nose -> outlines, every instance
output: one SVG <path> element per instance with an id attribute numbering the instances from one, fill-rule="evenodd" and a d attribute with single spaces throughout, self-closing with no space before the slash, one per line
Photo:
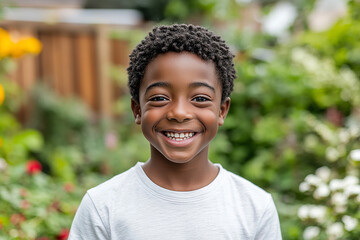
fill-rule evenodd
<path id="1" fill-rule="evenodd" d="M 178 122 L 183 122 L 192 118 L 191 107 L 187 104 L 186 100 L 175 100 L 170 106 L 170 108 L 168 112 L 167 113 L 167 119 L 170 120 L 174 120 Z"/>

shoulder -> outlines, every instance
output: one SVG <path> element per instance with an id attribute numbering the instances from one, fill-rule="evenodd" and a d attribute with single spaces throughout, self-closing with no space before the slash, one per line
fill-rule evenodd
<path id="1" fill-rule="evenodd" d="M 234 192 L 237 192 L 242 195 L 245 195 L 252 198 L 259 199 L 267 199 L 271 198 L 271 195 L 267 192 L 258 186 L 246 179 L 229 171 L 225 170 L 227 177 L 227 183 Z"/>
<path id="2" fill-rule="evenodd" d="M 104 202 L 109 201 L 114 198 L 118 198 L 120 196 L 124 194 L 130 189 L 137 183 L 136 174 L 135 170 L 136 166 L 134 166 L 126 171 L 117 175 L 93 188 L 89 189 L 87 193 L 94 203 Z"/>
<path id="3" fill-rule="evenodd" d="M 234 209 L 240 213 L 240 215 L 245 216 L 247 224 L 252 224 L 254 231 L 252 235 L 257 239 L 272 239 L 277 240 L 281 239 L 281 236 L 279 220 L 276 208 L 271 194 L 240 176 L 225 170 L 226 172 L 226 186 L 223 187 L 227 189 L 230 200 L 229 205 L 234 204 L 231 209 Z"/>
<path id="4" fill-rule="evenodd" d="M 267 192 L 258 186 L 254 184 L 248 180 L 229 171 L 225 170 L 226 182 L 224 187 L 228 193 L 226 194 L 237 202 L 240 202 L 242 206 L 248 209 L 246 210 L 252 212 L 251 214 L 258 216 L 262 215 L 263 213 L 267 211 L 268 206 L 272 204 L 273 200 L 270 193 Z"/>

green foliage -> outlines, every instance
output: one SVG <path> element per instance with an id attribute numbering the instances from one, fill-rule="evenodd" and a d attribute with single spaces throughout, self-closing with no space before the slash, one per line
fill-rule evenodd
<path id="1" fill-rule="evenodd" d="M 115 9 L 113 8 L 128 9 L 136 9 L 140 11 L 143 15 L 145 20 L 149 20 L 156 21 L 162 20 L 164 17 L 164 11 L 165 7 L 170 0 L 135 0 L 131 1 L 119 0 L 105 0 L 101 1 L 93 0 L 87 0 L 85 3 L 85 8 L 108 8 Z"/>
<path id="2" fill-rule="evenodd" d="M 4 86 L 6 101 L 0 107 L 0 221 L 0 239 L 34 239 L 42 236 L 54 239 L 58 236 L 61 231 L 69 228 L 71 222 L 84 190 L 80 188 L 76 188 L 71 182 L 67 183 L 52 178 L 52 177 L 41 172 L 41 163 L 35 160 L 37 154 L 43 151 L 45 143 L 42 134 L 36 130 L 28 128 L 24 129 L 17 120 L 12 110 L 15 105 L 10 104 L 12 100 L 20 99 L 21 90 L 11 82 L 3 81 L 6 79 L 1 79 L 0 84 Z M 62 189 L 67 186 L 65 191 L 58 191 Z M 0 61 L 0 65 L 8 63 Z M 6 75 L 5 71 L 0 73 Z"/>
<path id="3" fill-rule="evenodd" d="M 296 43 L 273 46 L 271 41 L 251 40 L 254 34 L 247 36 L 247 46 L 242 35 L 231 34 L 228 41 L 240 51 L 236 64 L 238 76 L 229 114 L 222 130 L 228 137 L 230 149 L 225 155 L 228 160 L 226 164 L 233 171 L 264 187 L 273 193 L 277 193 L 275 200 L 280 214 L 284 239 L 298 239 L 302 237 L 303 227 L 295 217 L 299 204 L 316 202 L 312 196 L 305 196 L 298 189 L 299 184 L 306 176 L 322 166 L 328 166 L 336 171 L 338 178 L 343 178 L 350 174 L 359 178 L 359 167 L 347 161 L 350 151 L 359 147 L 356 143 L 359 138 L 355 125 L 360 105 L 359 97 L 360 87 L 358 65 L 355 56 L 358 48 L 357 35 L 358 21 L 348 17 L 340 21 L 327 31 L 320 33 L 306 32 L 298 37 Z M 326 232 L 331 226 L 331 220 L 320 226 L 320 240 L 329 237 Z M 356 230 L 350 231 L 344 230 L 344 237 L 351 239 L 358 237 Z M 359 219 L 349 205 L 349 210 L 339 217 L 346 215 Z M 331 203 L 330 195 L 321 202 L 325 206 Z M 292 206 L 292 211 L 288 206 Z"/>
<path id="4" fill-rule="evenodd" d="M 360 34 L 360 24 L 358 16 L 356 15 L 359 10 L 357 5 L 353 3 L 352 14 L 336 23 L 330 30 L 323 32 L 316 33 L 312 32 L 309 32 L 301 36 L 299 43 L 304 44 L 309 47 L 315 52 L 321 56 L 326 57 L 330 56 L 335 63 L 338 68 L 343 68 L 343 67 L 352 69 L 359 77 L 360 73 L 360 44 L 356 37 Z"/>
<path id="5" fill-rule="evenodd" d="M 360 147 L 360 93 L 359 43 L 356 38 L 360 33 L 358 0 L 349 1 L 350 14 L 327 31 L 298 33 L 292 43 L 279 43 L 276 38 L 259 33 L 239 31 L 236 24 L 229 23 L 226 29 L 214 29 L 224 35 L 236 55 L 235 65 L 238 76 L 232 96 L 230 111 L 224 124 L 211 144 L 209 158 L 271 192 L 278 209 L 284 239 L 302 239 L 308 226 L 319 227 L 318 239 L 329 239 L 328 230 L 336 221 L 346 226 L 342 219 L 346 216 L 360 221 L 359 206 L 353 195 L 346 199 L 346 209 L 342 213 L 334 203 L 333 196 L 337 193 L 345 194 L 346 187 L 318 196 L 319 185 L 314 185 L 309 179 L 320 176 L 320 169 L 330 169 L 331 174 L 320 182 L 322 187 L 329 188 L 333 180 L 359 179 L 360 165 L 351 154 Z M 0 229 L 0 239 L 7 237 L 24 239 L 45 236 L 55 238 L 63 228 L 69 228 L 75 210 L 85 190 L 129 168 L 137 161 L 145 161 L 149 156 L 149 145 L 138 127 L 134 122 L 130 107 L 130 98 L 126 90 L 114 105 L 115 119 L 94 121 L 92 114 L 79 100 L 64 99 L 43 86 L 36 88 L 34 94 L 33 118 L 26 129 L 16 120 L 15 113 L 22 101 L 20 89 L 9 81 L 4 73 L 15 66 L 11 60 L 0 62 L 0 83 L 5 87 L 6 99 L 0 110 L 0 158 L 6 161 L 6 167 L 0 170 Z M 216 19 L 227 20 L 222 14 L 227 12 L 229 19 L 233 17 L 229 11 L 237 12 L 241 6 L 235 5 L 237 1 L 183 1 L 171 0 L 165 9 L 166 17 L 172 21 L 196 17 L 216 16 Z M 133 46 L 146 34 L 142 31 L 113 32 L 110 37 L 124 40 Z M 326 221 L 299 214 L 299 209 L 315 205 L 326 208 Z M 113 67 L 110 74 L 121 89 L 126 87 L 126 70 Z M 359 239 L 359 225 L 352 230 L 343 229 L 343 235 L 337 239 Z M 42 171 L 35 174 L 29 172 L 27 165 L 30 159 L 37 159 L 42 165 Z M 315 1 L 295 2 L 301 13 L 305 14 Z M 270 9 L 271 3 L 261 2 Z M 307 18 L 303 15 L 301 21 Z"/>
<path id="6" fill-rule="evenodd" d="M 180 21 L 187 21 L 187 20 L 201 17 L 202 21 L 215 20 L 225 20 L 234 19 L 238 14 L 241 8 L 240 4 L 233 0 L 215 1 L 217 0 L 187 0 L 183 1 L 177 0 L 170 0 L 166 6 L 165 10 L 164 15 L 167 21 L 173 22 Z"/>

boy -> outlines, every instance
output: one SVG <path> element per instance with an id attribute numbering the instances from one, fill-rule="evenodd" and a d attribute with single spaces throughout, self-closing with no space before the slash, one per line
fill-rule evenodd
<path id="1" fill-rule="evenodd" d="M 137 124 L 141 126 L 144 135 L 150 144 L 151 155 L 147 163 L 138 163 L 127 171 L 88 191 L 84 197 L 74 219 L 69 239 L 127 239 L 131 240 L 192 239 L 257 239 L 276 240 L 281 239 L 278 217 L 272 198 L 269 194 L 246 180 L 225 170 L 218 164 L 211 163 L 208 159 L 209 144 L 216 134 L 219 126 L 223 124 L 230 105 L 230 94 L 233 88 L 233 82 L 236 76 L 233 63 L 233 56 L 222 39 L 204 28 L 192 25 L 177 24 L 170 26 L 156 27 L 131 53 L 128 71 L 131 96 L 131 107 Z"/>

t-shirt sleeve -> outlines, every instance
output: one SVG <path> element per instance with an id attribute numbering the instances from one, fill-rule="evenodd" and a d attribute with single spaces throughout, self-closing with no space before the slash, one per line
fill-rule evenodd
<path id="1" fill-rule="evenodd" d="M 254 239 L 259 240 L 280 240 L 282 239 L 279 220 L 278 214 L 274 203 L 273 199 L 270 197 L 262 217 L 260 218 L 259 223 L 257 226 L 257 230 Z"/>
<path id="2" fill-rule="evenodd" d="M 94 239 L 99 240 L 105 240 L 110 239 L 103 222 L 96 207 L 93 202 L 88 192 L 83 198 L 79 207 L 76 213 L 71 227 L 69 236 L 68 240 L 90 240 Z"/>

